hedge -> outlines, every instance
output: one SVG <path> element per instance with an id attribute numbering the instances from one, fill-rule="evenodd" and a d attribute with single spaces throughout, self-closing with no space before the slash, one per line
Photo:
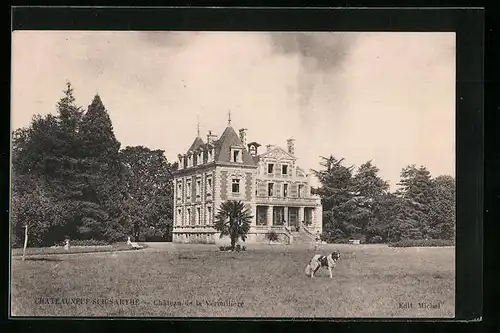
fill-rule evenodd
<path id="1" fill-rule="evenodd" d="M 453 246 L 455 245 L 453 240 L 433 239 L 421 239 L 419 240 L 403 240 L 389 244 L 390 247 L 434 247 Z"/>

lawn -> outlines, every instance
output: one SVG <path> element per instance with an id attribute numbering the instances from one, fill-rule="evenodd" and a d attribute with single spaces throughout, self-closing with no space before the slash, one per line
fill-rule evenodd
<path id="1" fill-rule="evenodd" d="M 454 317 L 455 259 L 453 247 L 431 248 L 394 248 L 378 245 L 323 245 L 320 252 L 327 254 L 337 248 L 343 255 L 334 272 L 334 279 L 329 279 L 327 269 L 320 270 L 315 278 L 305 277 L 304 269 L 314 252 L 309 249 L 283 245 L 249 245 L 248 251 L 236 253 L 221 252 L 213 245 L 150 244 L 145 250 L 104 253 L 36 255 L 23 262 L 18 256 L 12 258 L 12 316 L 151 316 L 174 317 L 179 316 L 298 317 Z"/>

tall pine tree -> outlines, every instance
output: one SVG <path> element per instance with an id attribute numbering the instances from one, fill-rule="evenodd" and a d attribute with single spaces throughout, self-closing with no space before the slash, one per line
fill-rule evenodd
<path id="1" fill-rule="evenodd" d="M 80 157 L 83 162 L 85 172 L 81 175 L 82 181 L 82 197 L 85 204 L 82 208 L 81 224 L 78 231 L 87 238 L 100 238 L 110 240 L 122 239 L 125 234 L 124 225 L 125 217 L 123 209 L 124 193 L 123 169 L 119 154 L 120 144 L 115 136 L 110 118 L 99 95 L 95 96 L 87 111 L 82 118 L 79 131 L 79 137 L 81 141 Z"/>
<path id="2" fill-rule="evenodd" d="M 344 159 L 338 159 L 331 156 L 329 157 L 322 157 L 322 162 L 319 164 L 324 168 L 321 170 L 313 170 L 313 172 L 320 182 L 322 186 L 315 190 L 316 194 L 320 195 L 323 207 L 323 215 L 325 238 L 330 241 L 337 239 L 345 239 L 358 230 L 351 222 L 352 212 L 355 206 L 353 201 L 352 186 L 352 174 L 353 166 L 347 167 L 342 164 Z"/>
<path id="3" fill-rule="evenodd" d="M 423 166 L 417 168 L 414 164 L 402 169 L 401 176 L 401 180 L 399 184 L 402 187 L 395 193 L 402 199 L 400 213 L 398 217 L 399 222 L 394 225 L 394 234 L 399 234 L 400 239 L 413 239 L 430 238 L 430 233 L 429 226 L 431 223 L 430 209 L 432 201 L 434 197 L 434 190 L 430 172 Z"/>
<path id="4" fill-rule="evenodd" d="M 351 217 L 351 223 L 358 227 L 363 236 L 374 236 L 379 234 L 373 231 L 370 235 L 366 230 L 370 228 L 375 229 L 379 228 L 387 222 L 380 220 L 379 213 L 382 205 L 389 188 L 389 184 L 378 176 L 379 169 L 369 161 L 360 166 L 352 181 L 352 187 L 353 201 L 355 206 Z M 357 238 L 365 238 L 363 237 L 357 236 Z"/>

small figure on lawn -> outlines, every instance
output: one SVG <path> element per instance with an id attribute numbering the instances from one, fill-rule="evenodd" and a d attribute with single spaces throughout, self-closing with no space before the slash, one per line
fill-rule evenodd
<path id="1" fill-rule="evenodd" d="M 65 239 L 65 243 L 64 248 L 65 250 L 69 250 L 70 246 L 70 242 L 69 237 L 66 237 Z"/>
<path id="2" fill-rule="evenodd" d="M 136 242 L 131 242 L 130 236 L 129 236 L 127 241 L 127 245 L 128 245 L 134 249 L 141 249 L 144 247 L 140 245 Z"/>
<path id="3" fill-rule="evenodd" d="M 321 240 L 318 234 L 315 239 L 315 250 L 318 250 L 321 242 Z"/>

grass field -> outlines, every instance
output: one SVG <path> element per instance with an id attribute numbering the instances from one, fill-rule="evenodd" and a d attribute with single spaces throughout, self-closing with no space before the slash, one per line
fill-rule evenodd
<path id="1" fill-rule="evenodd" d="M 391 248 L 381 245 L 323 245 L 319 252 L 326 254 L 337 248 L 343 255 L 334 272 L 334 279 L 329 279 L 327 270 L 320 270 L 315 278 L 305 277 L 304 269 L 314 252 L 308 249 L 282 245 L 253 245 L 244 253 L 219 252 L 215 245 L 150 244 L 147 249 L 130 252 L 58 254 L 32 256 L 24 262 L 18 257 L 12 257 L 12 316 L 148 316 L 176 317 L 180 316 L 289 317 L 454 317 L 455 259 L 454 247 L 432 248 Z"/>

